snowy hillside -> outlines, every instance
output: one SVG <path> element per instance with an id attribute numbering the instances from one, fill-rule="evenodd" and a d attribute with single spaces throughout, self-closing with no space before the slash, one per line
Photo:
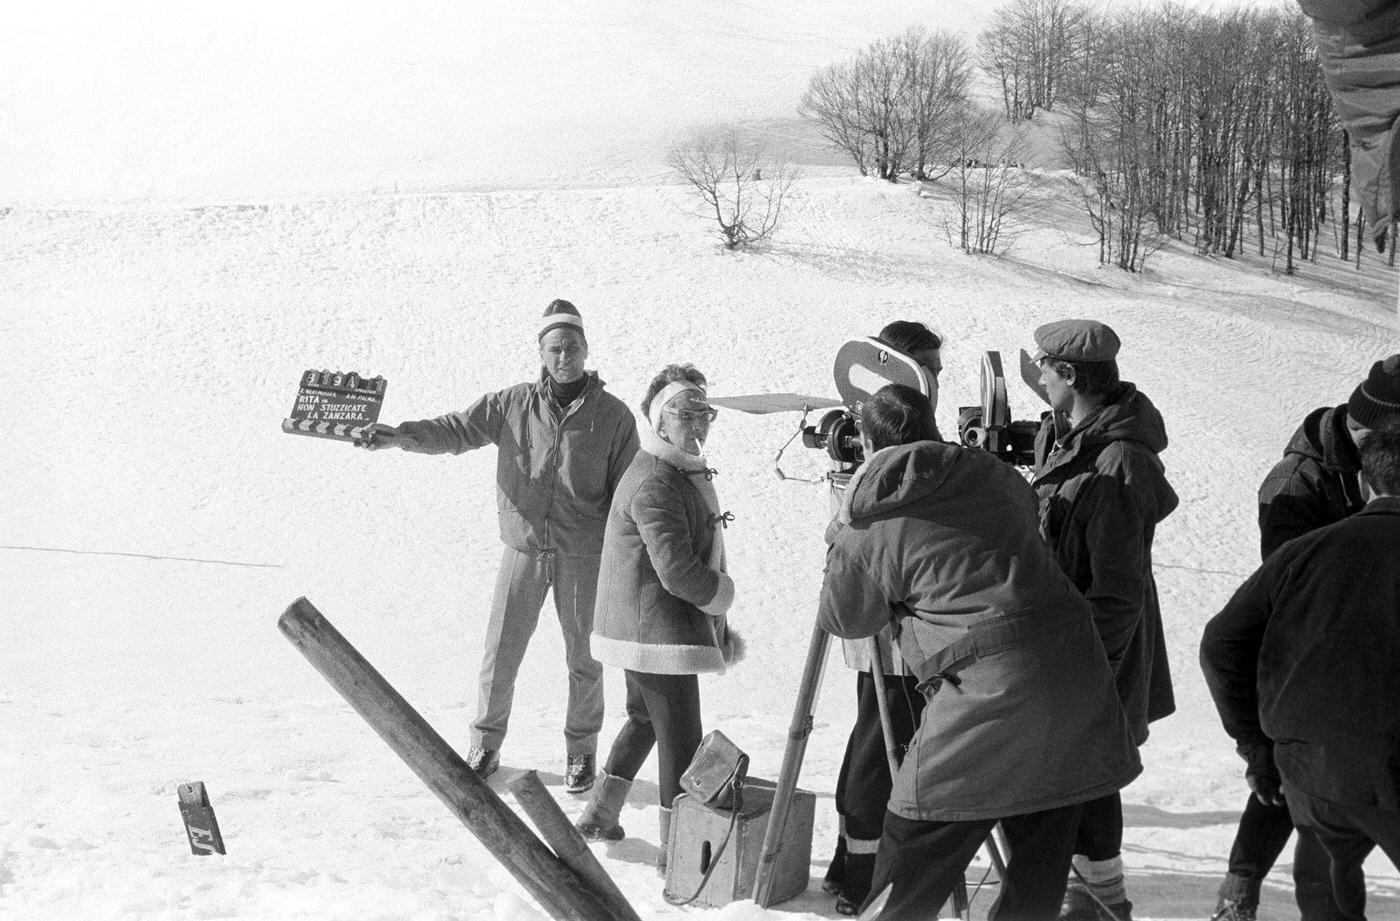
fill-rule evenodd
<path id="1" fill-rule="evenodd" d="M 720 395 L 784 390 L 829 395 L 835 349 L 897 317 L 926 321 L 948 335 L 939 422 L 950 431 L 959 405 L 975 403 L 982 350 L 1014 354 L 1040 322 L 1076 315 L 1105 320 L 1123 336 L 1122 370 L 1162 408 L 1173 443 L 1163 457 L 1182 506 L 1159 530 L 1155 557 L 1180 712 L 1153 728 L 1143 777 L 1124 792 L 1130 894 L 1143 921 L 1207 918 L 1245 793 L 1240 764 L 1216 719 L 1194 660 L 1201 627 L 1257 562 L 1253 491 L 1305 410 L 1342 401 L 1372 361 L 1400 347 L 1394 324 L 1396 277 L 1371 260 L 1361 272 L 1325 261 L 1286 278 L 1257 263 L 1206 260 L 1169 248 L 1138 278 L 1100 269 L 1064 177 L 1036 176 L 1038 209 L 1004 260 L 972 259 L 946 244 L 944 193 L 867 181 L 833 165 L 799 182 L 777 241 L 753 253 L 721 254 L 660 166 L 661 139 L 698 117 L 786 118 L 809 69 L 904 24 L 913 9 L 959 18 L 981 4 L 919 3 L 880 12 L 830 1 L 800 7 L 718 3 L 708 18 L 674 4 L 584 4 L 473 20 L 507 31 L 471 46 L 450 8 L 409 20 L 333 20 L 321 45 L 298 43 L 311 21 L 201 31 L 178 14 L 145 36 L 155 49 L 188 48 L 186 77 L 132 101 L 134 118 L 100 131 L 80 118 L 44 124 L 45 99 L 93 115 L 122 88 L 111 75 L 153 72 L 130 39 L 155 13 L 130 16 L 106 57 L 91 57 L 114 14 L 52 12 L 40 24 L 53 58 L 32 47 L 6 85 L 37 88 L 53 73 L 90 73 L 91 82 L 13 99 L 0 118 L 24 130 L 0 180 L 0 329 L 10 424 L 1 457 L 0 586 L 0 917 L 8 919 L 542 919 L 547 917 L 276 631 L 277 616 L 305 594 L 453 745 L 465 750 L 489 594 L 498 558 L 491 451 L 441 458 L 370 452 L 280 432 L 303 369 L 331 368 L 387 377 L 386 422 L 432 416 L 535 373 L 534 328 L 551 297 L 572 299 L 588 327 L 592 365 L 629 405 L 663 362 L 694 360 Z M 737 517 L 726 537 L 750 657 L 729 675 L 702 680 L 704 717 L 752 754 L 754 775 L 776 775 L 814 611 L 826 514 L 824 488 L 777 480 L 770 462 L 799 420 L 722 413 L 709 445 L 721 501 Z M 562 793 L 563 648 L 547 612 L 527 657 L 503 759 L 507 769 L 537 768 L 571 816 L 584 804 Z M 621 820 L 632 836 L 595 850 L 645 918 L 686 916 L 659 898 L 654 765 L 647 764 Z M 819 795 L 812 874 L 821 876 L 836 832 L 830 798 L 853 708 L 853 678 L 833 656 L 801 784 Z M 206 782 L 228 843 L 227 857 L 191 857 L 176 808 L 177 783 Z M 518 126 L 528 158 L 503 157 L 455 106 L 521 111 L 538 103 L 539 123 Z M 766 912 L 744 902 L 709 914 L 720 921 L 836 917 L 818 888 Z M 1400 920 L 1400 872 L 1372 859 L 1370 917 Z M 1266 886 L 1263 918 L 1293 917 L 1286 858 Z M 401 51 L 436 62 L 416 84 L 385 79 Z M 306 145 L 270 129 L 238 146 L 240 119 L 304 127 Z M 489 62 L 492 93 L 455 96 L 444 88 Z M 622 677 L 609 671 L 605 747 L 622 721 Z M 204 91 L 239 84 L 220 69 L 251 59 L 287 69 L 250 68 L 239 98 Z M 823 457 L 796 444 L 783 455 L 788 473 L 820 473 Z M 785 97 L 733 76 L 735 59 L 771 78 Z M 336 76 L 316 65 L 359 48 L 367 61 Z M 460 191 L 366 194 L 451 178 Z M 661 59 L 688 62 L 676 86 L 658 83 Z M 147 123 L 137 117 L 156 99 L 188 104 Z M 1032 394 L 1013 384 L 1014 416 L 1037 412 Z M 626 73 L 625 93 L 586 92 L 590 85 Z M 569 62 L 569 81 L 543 66 L 549 57 Z M 633 118 L 646 145 L 623 144 Z M 250 57 L 221 59 L 236 38 Z M 331 82 L 334 106 L 313 105 Z"/>

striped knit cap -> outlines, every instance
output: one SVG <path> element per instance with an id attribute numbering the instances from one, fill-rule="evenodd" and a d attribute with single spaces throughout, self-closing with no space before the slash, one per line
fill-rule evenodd
<path id="1" fill-rule="evenodd" d="M 1395 354 L 1373 365 L 1367 378 L 1354 390 L 1347 404 L 1347 416 L 1368 428 L 1375 428 L 1387 416 L 1400 417 L 1400 354 Z"/>
<path id="2" fill-rule="evenodd" d="M 547 333 L 556 328 L 569 328 L 577 332 L 580 336 L 584 335 L 583 325 L 578 310 L 571 302 L 561 299 L 555 299 L 546 307 L 541 323 L 538 335 L 538 340 L 542 340 Z"/>

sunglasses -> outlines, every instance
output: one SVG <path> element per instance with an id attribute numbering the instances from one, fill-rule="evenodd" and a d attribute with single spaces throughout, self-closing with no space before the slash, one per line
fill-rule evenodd
<path id="1" fill-rule="evenodd" d="M 699 421 L 711 422 L 718 416 L 718 410 L 714 408 L 708 408 L 703 410 L 675 409 L 667 407 L 663 411 L 675 417 L 680 421 L 688 423 Z"/>

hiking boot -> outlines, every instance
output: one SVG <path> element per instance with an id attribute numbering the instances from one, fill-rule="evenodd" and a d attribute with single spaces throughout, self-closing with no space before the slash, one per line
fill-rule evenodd
<path id="1" fill-rule="evenodd" d="M 1058 921 L 1132 921 L 1132 903 L 1126 900 L 1115 903 L 1102 903 L 1093 897 L 1082 884 L 1072 884 L 1067 888 Z"/>
<path id="2" fill-rule="evenodd" d="M 591 754 L 572 754 L 567 756 L 565 777 L 566 791 L 571 794 L 579 794 L 587 792 L 593 787 L 595 779 L 595 756 Z"/>
<path id="3" fill-rule="evenodd" d="M 1104 904 L 1099 906 L 1100 917 L 1105 921 L 1132 921 L 1132 901 L 1125 900 L 1120 902 Z"/>
<path id="4" fill-rule="evenodd" d="M 1257 911 L 1257 905 L 1242 900 L 1222 899 L 1218 905 L 1216 910 L 1209 921 L 1256 921 Z"/>
<path id="5" fill-rule="evenodd" d="M 500 759 L 498 750 L 488 749 L 478 746 L 472 746 L 469 751 L 466 760 L 468 767 L 483 780 L 495 773 L 499 767 Z"/>

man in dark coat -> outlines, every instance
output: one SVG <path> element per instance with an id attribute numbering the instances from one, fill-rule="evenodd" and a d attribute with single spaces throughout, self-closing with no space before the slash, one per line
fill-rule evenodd
<path id="1" fill-rule="evenodd" d="M 1136 744 L 1146 741 L 1149 723 L 1173 713 L 1175 706 L 1151 557 L 1156 526 L 1176 508 L 1179 500 L 1167 481 L 1159 454 L 1168 445 L 1163 418 L 1149 399 L 1131 384 L 1119 381 L 1116 357 L 1121 343 L 1112 328 L 1093 320 L 1064 320 L 1040 326 L 1035 333 L 1042 385 L 1052 407 L 1036 436 L 1033 486 L 1039 499 L 1041 531 L 1064 572 L 1089 601 Z M 1121 798 L 1116 791 L 1084 806 L 1075 849 L 1074 870 L 1062 916 L 1073 921 L 1129 921 L 1132 912 L 1124 884 L 1121 854 L 1123 826 Z"/>
<path id="2" fill-rule="evenodd" d="M 837 524 L 832 529 L 818 616 L 822 628 L 841 638 L 871 637 L 892 624 L 898 648 L 928 701 L 894 783 L 876 860 L 871 898 L 892 885 L 881 921 L 928 919 L 955 889 L 972 857 L 997 822 L 1004 828 L 1011 854 L 997 901 L 988 915 L 992 921 L 1052 921 L 1057 915 L 1068 872 L 1080 804 L 1122 788 L 1142 770 L 1089 605 L 1065 577 L 1039 537 L 1035 497 L 1020 474 L 985 451 L 940 443 L 929 400 L 912 388 L 890 384 L 875 393 L 861 410 L 861 434 L 866 460 L 847 486 Z"/>
<path id="3" fill-rule="evenodd" d="M 1268 473 L 1257 494 L 1261 558 L 1266 559 L 1289 540 L 1350 517 L 1366 506 L 1358 446 L 1374 427 L 1400 421 L 1400 353 L 1374 364 L 1367 378 L 1358 384 L 1346 404 L 1312 410 L 1291 438 L 1282 457 Z M 1228 872 L 1220 887 L 1215 921 L 1254 921 L 1262 883 L 1288 842 L 1295 827 L 1286 805 L 1251 795 L 1245 804 L 1229 857 Z M 1342 916 L 1333 899 L 1327 854 L 1310 832 L 1299 831 L 1293 864 L 1295 896 L 1303 921 L 1335 921 Z"/>
<path id="4" fill-rule="evenodd" d="M 1360 448 L 1363 476 L 1374 495 L 1360 513 L 1286 543 L 1272 554 L 1207 625 L 1201 643 L 1201 666 L 1224 725 L 1247 761 L 1250 786 L 1261 799 L 1286 804 L 1296 824 L 1319 838 L 1328 855 L 1333 892 L 1340 917 L 1353 921 L 1365 919 L 1364 857 L 1377 845 L 1400 867 L 1400 680 L 1400 527 L 1400 428 L 1390 427 L 1371 433 Z"/>

